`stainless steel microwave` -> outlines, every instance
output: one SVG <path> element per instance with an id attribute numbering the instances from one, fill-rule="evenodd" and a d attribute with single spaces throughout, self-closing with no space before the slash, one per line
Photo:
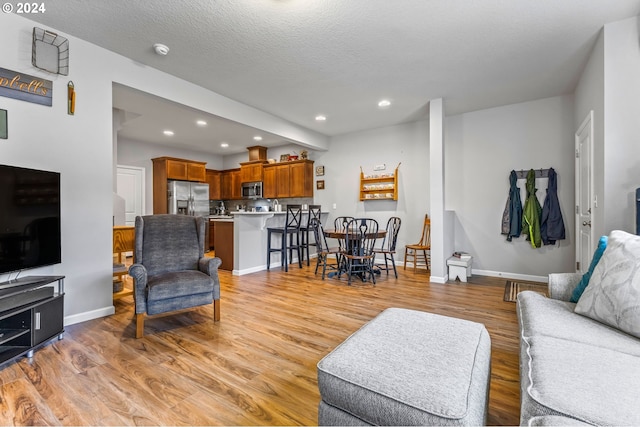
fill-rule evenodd
<path id="1" fill-rule="evenodd" d="M 242 183 L 242 197 L 245 199 L 253 199 L 262 198 L 263 194 L 263 182 L 249 182 L 247 183 Z"/>

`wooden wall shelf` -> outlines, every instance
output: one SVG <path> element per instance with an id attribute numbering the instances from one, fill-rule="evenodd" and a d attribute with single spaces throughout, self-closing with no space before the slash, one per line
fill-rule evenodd
<path id="1" fill-rule="evenodd" d="M 400 164 L 399 163 L 394 172 L 377 174 L 365 175 L 361 167 L 360 182 L 360 201 L 385 200 L 398 200 L 398 172 Z"/>

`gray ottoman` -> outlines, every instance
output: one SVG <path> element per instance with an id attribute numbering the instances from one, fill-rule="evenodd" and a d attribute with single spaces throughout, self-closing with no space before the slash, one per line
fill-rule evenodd
<path id="1" fill-rule="evenodd" d="M 320 399 L 318 425 L 482 425 L 486 423 L 490 370 L 491 343 L 488 333 L 483 324 L 412 310 L 391 308 L 384 311 L 353 334 L 317 364 Z"/>

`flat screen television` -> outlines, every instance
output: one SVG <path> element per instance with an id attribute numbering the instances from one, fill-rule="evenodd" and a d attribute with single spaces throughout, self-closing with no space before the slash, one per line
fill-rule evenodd
<path id="1" fill-rule="evenodd" d="M 60 173 L 5 165 L 0 165 L 0 273 L 6 273 L 61 263 L 60 198 Z"/>

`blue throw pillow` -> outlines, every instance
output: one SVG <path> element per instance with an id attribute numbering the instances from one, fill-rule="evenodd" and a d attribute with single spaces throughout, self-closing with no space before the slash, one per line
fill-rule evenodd
<path id="1" fill-rule="evenodd" d="M 606 248 L 607 244 L 608 238 L 607 236 L 602 236 L 599 240 L 598 245 L 591 262 L 588 270 L 582 277 L 582 278 L 573 291 L 569 302 L 577 303 L 582 294 L 586 288 L 589 282 L 591 276 L 594 270 Z"/>

